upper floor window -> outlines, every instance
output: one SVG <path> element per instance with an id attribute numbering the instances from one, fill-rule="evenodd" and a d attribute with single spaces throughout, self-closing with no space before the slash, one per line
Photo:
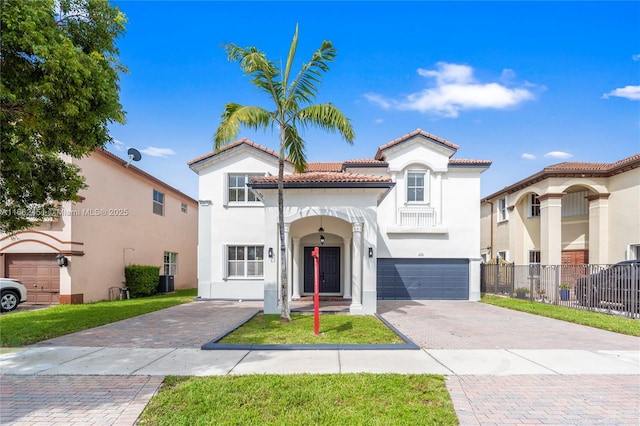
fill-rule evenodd
<path id="1" fill-rule="evenodd" d="M 508 261 L 508 251 L 498 251 L 497 257 L 500 259 L 505 260 L 503 261 Z"/>
<path id="2" fill-rule="evenodd" d="M 181 212 L 183 213 L 187 213 L 187 211 L 188 207 L 186 203 L 181 203 Z"/>
<path id="3" fill-rule="evenodd" d="M 162 216 L 164 215 L 164 194 L 154 189 L 153 192 L 153 213 Z"/>
<path id="4" fill-rule="evenodd" d="M 504 221 L 508 220 L 508 197 L 506 196 L 498 200 L 497 207 L 497 218 L 498 222 Z"/>
<path id="5" fill-rule="evenodd" d="M 228 246 L 227 262 L 227 277 L 263 277 L 263 253 L 264 249 L 263 246 Z"/>
<path id="6" fill-rule="evenodd" d="M 252 178 L 264 176 L 260 174 L 228 174 L 228 201 L 231 203 L 240 203 L 255 202 L 259 201 L 256 195 L 246 186 Z"/>
<path id="7" fill-rule="evenodd" d="M 407 203 L 428 203 L 427 182 L 427 172 L 407 172 Z"/>
<path id="8" fill-rule="evenodd" d="M 528 217 L 539 217 L 540 215 L 540 201 L 537 194 L 533 193 L 529 195 L 529 200 Z"/>
<path id="9" fill-rule="evenodd" d="M 168 252 L 164 251 L 164 275 L 177 275 L 178 272 L 177 265 L 178 262 L 177 259 L 178 254 L 173 252 Z"/>
<path id="10" fill-rule="evenodd" d="M 562 217 L 588 216 L 588 201 L 586 197 L 588 196 L 588 191 L 580 191 L 578 192 L 573 192 L 564 194 L 561 201 L 562 202 L 561 213 Z"/>

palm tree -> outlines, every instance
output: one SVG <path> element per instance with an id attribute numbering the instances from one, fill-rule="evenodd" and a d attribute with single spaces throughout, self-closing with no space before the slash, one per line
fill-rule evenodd
<path id="1" fill-rule="evenodd" d="M 254 47 L 242 48 L 232 43 L 226 44 L 225 49 L 230 61 L 238 62 L 241 68 L 259 90 L 268 94 L 273 102 L 275 108 L 271 111 L 257 106 L 246 106 L 234 103 L 226 103 L 221 122 L 214 136 L 215 150 L 236 139 L 242 126 L 257 130 L 277 126 L 279 130 L 278 204 L 280 249 L 281 321 L 286 322 L 290 321 L 290 313 L 288 297 L 286 246 L 284 231 L 284 205 L 283 184 L 285 159 L 292 163 L 296 172 L 300 173 L 306 171 L 305 142 L 298 131 L 298 127 L 305 128 L 312 126 L 318 127 L 327 131 L 340 133 L 347 143 L 352 144 L 355 134 L 350 122 L 339 109 L 330 103 L 312 104 L 318 92 L 317 86 L 323 73 L 329 70 L 328 64 L 334 60 L 336 52 L 330 41 L 323 41 L 320 48 L 314 52 L 309 62 L 303 64 L 297 76 L 290 81 L 291 68 L 294 61 L 298 39 L 298 24 L 295 33 L 291 44 L 284 71 L 266 57 L 265 53 Z"/>

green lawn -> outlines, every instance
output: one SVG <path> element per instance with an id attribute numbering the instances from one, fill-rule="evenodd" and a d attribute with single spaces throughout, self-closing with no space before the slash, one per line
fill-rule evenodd
<path id="1" fill-rule="evenodd" d="M 355 316 L 343 314 L 320 314 L 320 320 L 319 335 L 314 335 L 314 314 L 291 314 L 292 321 L 287 323 L 280 322 L 280 314 L 271 315 L 258 314 L 249 321 L 222 339 L 219 343 L 242 344 L 401 344 L 405 342 L 375 316 Z"/>
<path id="2" fill-rule="evenodd" d="M 525 300 L 517 299 L 486 294 L 482 296 L 482 302 L 506 308 L 579 324 L 624 334 L 640 337 L 640 321 L 629 318 L 626 318 L 584 310 L 580 310 Z"/>
<path id="3" fill-rule="evenodd" d="M 167 294 L 135 299 L 72 305 L 59 305 L 36 311 L 14 312 L 0 316 L 0 347 L 14 347 L 21 346 L 103 325 L 192 301 L 197 293 L 197 289 L 189 289 Z"/>
<path id="4" fill-rule="evenodd" d="M 199 377 L 167 377 L 158 394 L 154 396 L 142 415 L 140 425 L 262 425 L 457 425 L 458 421 L 442 376 L 425 375 L 366 374 L 312 375 L 263 375 Z"/>

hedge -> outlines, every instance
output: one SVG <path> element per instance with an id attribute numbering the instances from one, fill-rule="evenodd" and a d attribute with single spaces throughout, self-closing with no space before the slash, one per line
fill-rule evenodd
<path id="1" fill-rule="evenodd" d="M 129 265 L 125 267 L 125 279 L 126 285 L 129 289 L 131 297 L 141 297 L 156 294 L 159 280 L 159 266 L 145 265 Z"/>

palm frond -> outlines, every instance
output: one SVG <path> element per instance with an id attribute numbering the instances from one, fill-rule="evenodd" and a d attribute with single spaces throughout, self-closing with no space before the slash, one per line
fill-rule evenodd
<path id="1" fill-rule="evenodd" d="M 291 44 L 288 56 L 282 81 L 283 86 L 281 87 L 286 90 L 292 65 L 294 60 L 297 48 L 298 36 L 298 24 L 296 23 L 295 33 Z M 283 97 L 286 97 L 286 93 L 282 93 Z"/>
<path id="2" fill-rule="evenodd" d="M 287 97 L 288 101 L 295 105 L 302 103 L 311 103 L 317 94 L 318 90 L 318 84 L 321 80 L 322 73 L 329 71 L 329 63 L 333 61 L 337 53 L 330 41 L 323 41 L 321 47 L 313 53 L 310 62 L 303 64 L 301 70 L 293 81 L 288 89 Z"/>
<path id="3" fill-rule="evenodd" d="M 214 135 L 214 150 L 218 150 L 224 145 L 236 139 L 240 131 L 241 125 L 254 130 L 265 129 L 274 121 L 271 113 L 263 108 L 254 106 L 245 106 L 234 103 L 229 103 L 225 105 L 224 113 L 221 116 L 221 121 Z"/>
<path id="4" fill-rule="evenodd" d="M 318 127 L 326 131 L 334 133 L 339 132 L 347 143 L 352 144 L 355 137 L 355 133 L 349 119 L 336 107 L 330 103 L 310 105 L 298 111 L 296 115 L 296 121 L 303 126 L 307 127 L 311 125 Z"/>
<path id="5" fill-rule="evenodd" d="M 306 164 L 305 145 L 304 141 L 300 136 L 295 126 L 286 125 L 281 129 L 284 133 L 284 146 L 287 158 L 294 166 L 294 170 L 299 173 L 306 171 Z"/>
<path id="6" fill-rule="evenodd" d="M 229 42 L 225 47 L 227 54 L 228 60 L 239 63 L 240 67 L 246 75 L 251 77 L 251 82 L 257 87 L 270 95 L 276 103 L 280 102 L 282 90 L 282 83 L 276 80 L 280 77 L 280 71 L 276 64 L 269 60 L 265 53 L 254 47 L 243 48 Z"/>

